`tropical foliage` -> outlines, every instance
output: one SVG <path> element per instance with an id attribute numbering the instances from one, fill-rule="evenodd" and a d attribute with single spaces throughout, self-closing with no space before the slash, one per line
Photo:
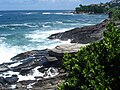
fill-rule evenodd
<path id="1" fill-rule="evenodd" d="M 103 6 L 99 5 L 101 6 L 96 5 L 92 5 L 84 6 L 80 5 L 80 7 L 77 7 L 76 10 L 77 13 L 105 13 L 107 9 L 106 10 L 105 6 Z"/>
<path id="2" fill-rule="evenodd" d="M 107 31 L 104 32 L 104 39 L 98 42 L 93 43 L 85 47 L 83 47 L 76 53 L 78 54 L 70 54 L 66 53 L 64 56 L 64 61 L 63 59 L 64 65 L 63 63 L 64 67 L 69 74 L 67 78 L 64 83 L 63 83 L 58 86 L 58 90 L 118 90 L 116 89 L 120 88 L 120 30 L 119 30 L 116 28 L 115 28 L 113 23 L 110 23 L 107 28 Z"/>
<path id="3" fill-rule="evenodd" d="M 112 13 L 111 18 L 113 20 L 120 20 L 120 9 L 112 8 L 108 11 Z"/>
<path id="4" fill-rule="evenodd" d="M 101 13 L 108 13 L 109 9 L 114 8 L 118 8 L 116 9 L 120 8 L 120 3 L 116 3 L 108 2 L 104 4 L 103 3 L 97 4 L 86 5 L 82 5 L 80 4 L 78 8 L 77 6 L 75 10 L 77 14 L 78 13 L 91 13 L 89 14 L 94 13 L 92 14 Z"/>

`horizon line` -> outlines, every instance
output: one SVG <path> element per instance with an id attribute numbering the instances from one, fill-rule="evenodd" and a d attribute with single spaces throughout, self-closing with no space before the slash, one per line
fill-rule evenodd
<path id="1" fill-rule="evenodd" d="M 50 9 L 51 10 L 47 9 L 49 10 L 45 9 L 40 10 L 36 9 L 37 10 L 33 9 L 28 10 L 30 9 L 20 9 L 22 10 L 19 9 L 17 10 L 0 10 L 1 11 L 49 11 L 47 10 L 52 11 L 59 11 L 68 10 L 70 9 L 63 9 L 59 10 L 61 9 L 56 10 L 58 9 L 55 10 L 53 9 L 54 10 Z M 74 11 L 76 10 L 72 10 L 70 11 Z"/>

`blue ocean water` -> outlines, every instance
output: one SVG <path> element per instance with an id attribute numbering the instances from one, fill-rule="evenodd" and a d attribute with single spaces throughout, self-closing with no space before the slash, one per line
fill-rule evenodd
<path id="1" fill-rule="evenodd" d="M 72 28 L 85 26 L 88 25 L 93 25 L 102 21 L 108 17 L 107 15 L 101 14 L 94 15 L 78 14 L 66 13 L 71 11 L 56 10 L 52 11 L 48 10 L 43 10 L 41 11 L 0 11 L 0 63 L 7 61 L 9 61 L 11 57 L 12 57 L 19 53 L 31 50 L 38 50 L 48 48 L 52 48 L 56 46 L 57 45 L 65 43 L 69 43 L 69 41 L 63 41 L 65 42 L 58 40 L 49 40 L 47 37 L 52 34 L 54 33 L 61 32 L 72 29 Z"/>

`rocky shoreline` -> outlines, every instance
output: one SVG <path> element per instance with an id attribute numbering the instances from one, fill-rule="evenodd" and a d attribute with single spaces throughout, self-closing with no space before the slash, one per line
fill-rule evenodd
<path id="1" fill-rule="evenodd" d="M 47 49 L 43 49 L 45 50 L 35 50 L 26 52 L 19 54 L 12 58 L 11 57 L 11 62 L 7 62 L 7 63 L 0 64 L 0 75 L 1 73 L 0 80 L 0 90 L 28 90 L 26 89 L 33 90 L 47 90 L 47 88 L 54 90 L 56 89 L 56 85 L 60 82 L 61 82 L 63 78 L 68 74 L 62 69 L 61 68 L 61 60 L 60 60 L 55 56 L 50 56 L 49 52 L 51 51 Z M 44 88 L 46 89 L 41 89 Z"/>
<path id="2" fill-rule="evenodd" d="M 103 38 L 103 30 L 104 32 L 106 25 L 107 27 L 108 21 L 107 19 L 102 22 L 96 25 L 86 26 L 79 28 L 75 28 L 71 30 L 65 32 L 53 34 L 47 38 L 52 39 L 59 39 L 65 41 L 69 40 L 70 38 L 72 44 L 73 43 L 78 43 L 85 44 L 100 40 Z"/>
<path id="3" fill-rule="evenodd" d="M 80 44 L 72 43 L 74 44 L 69 44 L 57 46 L 53 49 L 52 50 L 48 49 L 40 50 L 34 50 L 25 52 L 17 55 L 12 58 L 11 57 L 11 62 L 7 62 L 2 64 L 0 64 L 0 90 L 36 90 L 56 90 L 59 83 L 63 82 L 68 74 L 65 70 L 61 68 L 62 66 L 62 58 L 65 52 L 72 53 L 76 53 L 80 48 L 81 47 L 86 45 L 84 44 Z"/>
<path id="4" fill-rule="evenodd" d="M 0 64 L 0 90 L 55 90 L 57 89 L 57 85 L 61 82 L 63 82 L 68 74 L 66 71 L 61 68 L 62 66 L 62 61 L 63 55 L 65 52 L 72 53 L 76 53 L 80 48 L 82 46 L 88 45 L 88 43 L 89 43 L 100 40 L 103 38 L 103 32 L 108 22 L 108 20 L 105 20 L 99 24 L 90 26 L 84 26 L 86 27 L 72 29 L 72 30 L 61 33 L 54 34 L 47 38 L 51 39 L 55 39 L 66 40 L 71 39 L 71 44 L 69 44 L 57 46 L 53 49 L 35 50 L 25 52 L 17 55 L 12 58 L 11 57 L 11 62 L 7 62 L 2 64 Z M 79 43 L 81 44 L 78 44 Z"/>

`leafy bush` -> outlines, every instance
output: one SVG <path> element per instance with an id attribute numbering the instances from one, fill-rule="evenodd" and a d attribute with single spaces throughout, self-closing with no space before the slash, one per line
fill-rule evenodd
<path id="1" fill-rule="evenodd" d="M 120 9 L 112 8 L 108 11 L 112 13 L 112 15 L 111 19 L 116 20 L 120 20 Z"/>
<path id="2" fill-rule="evenodd" d="M 82 47 L 75 55 L 66 53 L 64 56 L 64 67 L 69 74 L 65 82 L 58 86 L 58 90 L 115 90 L 120 87 L 120 72 L 119 74 L 120 68 L 120 30 L 116 29 L 114 26 L 114 24 L 110 23 L 107 28 L 107 30 L 108 31 L 104 32 L 104 39 L 98 42 L 92 43 L 92 44 L 85 47 Z"/>

